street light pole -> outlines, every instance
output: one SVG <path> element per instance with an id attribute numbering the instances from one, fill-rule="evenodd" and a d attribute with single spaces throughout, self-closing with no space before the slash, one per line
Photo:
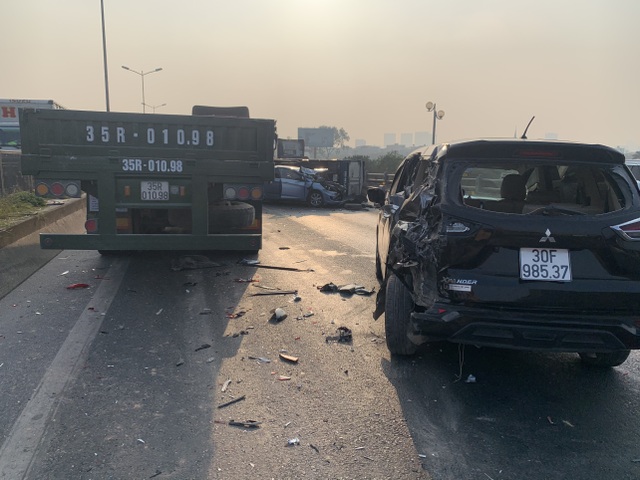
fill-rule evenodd
<path id="1" fill-rule="evenodd" d="M 432 139 L 432 145 L 435 144 L 436 126 L 436 122 L 444 117 L 445 113 L 442 109 L 438 111 L 434 102 L 426 102 L 426 107 L 427 111 L 433 111 L 433 116 Z"/>
<path id="2" fill-rule="evenodd" d="M 105 27 L 104 8 L 103 0 L 100 1 L 101 7 L 102 35 L 103 43 L 103 57 L 104 71 L 105 85 L 106 107 L 106 111 L 108 112 L 110 111 L 109 90 L 108 77 L 107 58 L 106 35 Z"/>
<path id="3" fill-rule="evenodd" d="M 122 68 L 137 74 L 141 77 L 142 89 L 142 103 L 143 113 L 146 113 L 145 106 L 146 108 L 145 97 L 145 90 L 144 77 L 149 74 L 161 71 L 163 69 L 160 67 L 150 71 L 145 72 L 143 71 L 137 71 L 123 65 Z"/>

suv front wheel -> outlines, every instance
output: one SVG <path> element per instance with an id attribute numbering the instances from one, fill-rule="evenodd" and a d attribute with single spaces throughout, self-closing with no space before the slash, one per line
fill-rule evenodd
<path id="1" fill-rule="evenodd" d="M 413 355 L 417 349 L 417 345 L 412 342 L 408 337 L 410 322 L 410 316 L 413 309 L 414 305 L 410 292 L 397 276 L 392 274 L 388 279 L 386 288 L 385 321 L 385 330 L 387 346 L 392 355 Z"/>

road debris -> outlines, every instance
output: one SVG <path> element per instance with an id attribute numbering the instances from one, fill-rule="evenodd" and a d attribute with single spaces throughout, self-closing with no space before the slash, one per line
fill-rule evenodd
<path id="1" fill-rule="evenodd" d="M 155 315 L 157 316 L 161 314 L 163 310 L 162 308 L 158 310 Z"/>
<path id="2" fill-rule="evenodd" d="M 195 349 L 195 353 L 196 352 L 206 349 L 211 348 L 211 345 L 207 343 L 205 343 Z"/>
<path id="3" fill-rule="evenodd" d="M 195 287 L 197 284 L 197 282 L 186 282 L 182 284 L 184 285 L 182 286 L 187 287 Z"/>
<path id="4" fill-rule="evenodd" d="M 327 344 L 333 342 L 342 343 L 351 343 L 353 339 L 352 336 L 352 331 L 348 327 L 342 326 L 337 329 L 338 336 L 327 336 L 325 340 Z"/>
<path id="5" fill-rule="evenodd" d="M 465 381 L 465 383 L 476 383 L 476 377 L 473 375 L 471 374 L 470 373 Z"/>
<path id="6" fill-rule="evenodd" d="M 253 266 L 257 268 L 271 269 L 287 271 L 306 272 L 312 272 L 315 270 L 309 269 L 302 269 L 294 267 L 288 267 L 268 265 L 263 265 L 258 262 L 260 261 L 249 261 L 245 259 L 239 262 L 239 265 L 249 266 Z M 255 263 L 247 263 L 249 262 L 257 262 Z"/>
<path id="7" fill-rule="evenodd" d="M 237 262 L 240 265 L 247 265 L 254 266 L 260 264 L 260 261 L 256 259 L 248 259 L 244 258 L 246 259 L 242 259 Z"/>
<path id="8" fill-rule="evenodd" d="M 184 359 L 180 358 L 176 363 L 176 367 L 182 366 L 185 362 Z"/>
<path id="9" fill-rule="evenodd" d="M 138 437 L 137 442 L 142 444 L 146 444 L 146 443 L 143 439 L 139 438 Z"/>
<path id="10" fill-rule="evenodd" d="M 271 322 L 280 322 L 287 318 L 287 314 L 285 310 L 279 307 L 272 311 L 272 315 L 270 319 Z"/>
<path id="11" fill-rule="evenodd" d="M 245 310 L 240 310 L 240 311 L 233 313 L 228 313 L 226 314 L 227 318 L 233 319 L 242 317 L 243 316 L 247 313 Z"/>
<path id="12" fill-rule="evenodd" d="M 236 420 L 230 420 L 227 425 L 234 426 L 245 428 L 259 428 L 262 422 L 253 420 L 248 420 L 244 422 L 234 421 Z"/>
<path id="13" fill-rule="evenodd" d="M 339 293 L 345 295 L 355 295 L 370 296 L 375 292 L 375 288 L 367 289 L 364 286 L 356 284 L 348 284 L 340 286 L 335 285 L 332 281 L 327 284 L 317 287 L 321 292 L 328 293 Z"/>
<path id="14" fill-rule="evenodd" d="M 68 274 L 69 273 L 70 273 L 68 269 L 67 271 L 65 271 L 59 274 L 58 276 L 63 276 Z"/>
<path id="15" fill-rule="evenodd" d="M 262 296 L 283 295 L 297 295 L 297 290 L 277 290 L 273 289 L 275 290 L 269 290 L 262 292 L 258 292 L 250 294 L 250 296 Z"/>
<path id="16" fill-rule="evenodd" d="M 247 396 L 243 395 L 239 397 L 238 397 L 227 402 L 219 405 L 216 407 L 219 409 L 229 406 L 246 399 L 246 397 Z"/>
<path id="17" fill-rule="evenodd" d="M 315 451 L 317 452 L 315 453 L 319 453 L 319 449 L 314 445 L 313 444 L 309 444 L 310 448 L 311 448 Z"/>
<path id="18" fill-rule="evenodd" d="M 259 363 L 270 363 L 271 361 L 270 359 L 263 357 L 248 356 L 249 359 L 251 360 L 255 360 Z"/>
<path id="19" fill-rule="evenodd" d="M 279 356 L 281 359 L 291 363 L 298 363 L 299 357 L 289 355 L 285 353 L 279 353 Z"/>
<path id="20" fill-rule="evenodd" d="M 288 440 L 287 445 L 290 446 L 295 446 L 300 445 L 300 439 L 298 438 L 292 438 Z"/>
<path id="21" fill-rule="evenodd" d="M 225 381 L 221 389 L 221 392 L 226 392 L 228 388 L 231 383 L 231 379 L 229 379 Z"/>
<path id="22" fill-rule="evenodd" d="M 210 315 L 212 314 L 212 310 L 209 308 L 203 308 L 199 313 L 199 315 Z"/>
<path id="23" fill-rule="evenodd" d="M 68 289 L 83 289 L 88 288 L 91 286 L 89 284 L 83 283 L 73 283 L 75 284 L 71 284 L 66 287 Z"/>
<path id="24" fill-rule="evenodd" d="M 291 376 L 279 375 L 278 378 L 279 381 L 287 381 L 291 380 Z"/>
<path id="25" fill-rule="evenodd" d="M 188 269 L 199 269 L 220 267 L 224 266 L 224 265 L 211 261 L 208 257 L 201 255 L 190 255 L 188 256 L 182 256 L 173 261 L 172 270 L 177 271 Z"/>
<path id="26" fill-rule="evenodd" d="M 249 278 L 236 278 L 234 281 L 234 282 L 239 283 L 256 283 L 260 280 L 252 277 Z"/>

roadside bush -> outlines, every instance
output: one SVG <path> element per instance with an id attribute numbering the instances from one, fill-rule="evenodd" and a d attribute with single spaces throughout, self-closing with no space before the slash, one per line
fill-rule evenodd
<path id="1" fill-rule="evenodd" d="M 12 194 L 7 197 L 9 201 L 17 206 L 22 205 L 28 205 L 34 207 L 41 207 L 46 205 L 46 201 L 41 197 L 37 197 L 34 193 L 25 191 L 21 191 L 16 193 Z"/>

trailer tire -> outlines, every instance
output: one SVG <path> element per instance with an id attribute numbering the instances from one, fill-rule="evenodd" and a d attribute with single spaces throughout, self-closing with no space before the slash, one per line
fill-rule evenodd
<path id="1" fill-rule="evenodd" d="M 209 232 L 218 231 L 233 228 L 243 228 L 251 226 L 255 219 L 255 208 L 250 204 L 242 202 L 235 202 L 231 201 L 222 203 L 209 205 Z"/>

